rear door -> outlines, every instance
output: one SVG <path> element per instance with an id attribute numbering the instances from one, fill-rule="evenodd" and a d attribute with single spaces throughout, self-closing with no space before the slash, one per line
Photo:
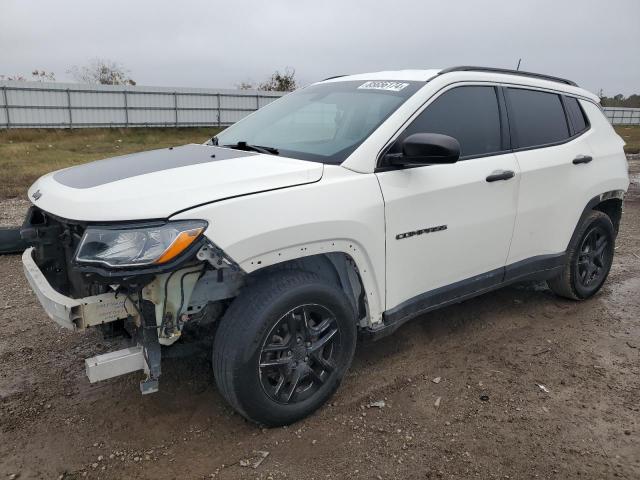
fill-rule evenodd
<path id="1" fill-rule="evenodd" d="M 583 192 L 588 189 L 595 162 L 591 163 L 592 151 L 587 140 L 589 136 L 589 123 L 577 99 L 552 92 L 523 88 L 507 87 L 505 91 L 515 153 L 521 173 L 517 215 L 512 244 L 507 263 L 511 265 L 521 261 L 517 268 L 507 267 L 507 277 L 526 272 L 527 267 L 536 269 L 553 267 L 554 258 L 560 260 L 585 204 Z"/>
<path id="2" fill-rule="evenodd" d="M 451 298 L 478 291 L 501 281 L 514 226 L 518 185 L 518 168 L 514 155 L 509 150 L 509 141 L 501 95 L 498 87 L 484 84 L 455 86 L 439 94 L 409 125 L 394 142 L 389 153 L 400 152 L 400 141 L 414 133 L 439 133 L 455 137 L 461 145 L 461 158 L 457 163 L 380 171 L 377 174 L 385 202 L 386 238 L 387 316 L 409 314 L 423 311 Z M 512 172 L 514 176 L 492 182 L 490 176 L 500 171 Z"/>

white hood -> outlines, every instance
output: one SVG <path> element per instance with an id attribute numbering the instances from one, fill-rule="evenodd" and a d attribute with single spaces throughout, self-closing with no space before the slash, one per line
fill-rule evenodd
<path id="1" fill-rule="evenodd" d="M 312 162 L 212 146 L 191 144 L 179 147 L 138 153 L 111 158 L 65 169 L 45 175 L 33 184 L 29 190 L 29 199 L 42 210 L 67 219 L 83 221 L 112 221 L 168 218 L 173 214 L 203 204 L 248 194 L 315 182 L 322 178 L 323 164 Z"/>

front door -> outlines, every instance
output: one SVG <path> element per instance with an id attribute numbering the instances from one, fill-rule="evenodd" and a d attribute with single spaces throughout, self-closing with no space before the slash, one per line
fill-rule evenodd
<path id="1" fill-rule="evenodd" d="M 397 150 L 402 139 L 411 134 L 420 132 L 445 134 L 456 138 L 461 146 L 461 158 L 457 163 L 382 171 L 377 174 L 385 202 L 386 230 L 386 309 L 389 314 L 415 314 L 444 302 L 454 296 L 463 296 L 489 287 L 501 282 L 513 232 L 516 213 L 519 176 L 518 164 L 513 153 L 507 151 L 499 90 L 492 86 L 469 85 L 452 88 L 441 94 L 424 109 L 398 138 L 389 151 Z M 513 176 L 505 175 L 494 177 L 497 172 L 513 172 Z"/>

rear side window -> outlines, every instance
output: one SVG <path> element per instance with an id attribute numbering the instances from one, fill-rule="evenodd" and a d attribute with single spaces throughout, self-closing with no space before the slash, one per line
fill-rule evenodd
<path id="1" fill-rule="evenodd" d="M 588 128 L 588 124 L 586 118 L 582 109 L 577 99 L 573 97 L 564 97 L 566 110 L 572 127 L 572 134 L 575 135 L 579 134 L 583 132 Z"/>
<path id="2" fill-rule="evenodd" d="M 457 139 L 461 147 L 461 157 L 484 155 L 501 151 L 501 131 L 499 107 L 495 88 L 487 86 L 464 86 L 454 88 L 441 95 L 422 112 L 403 133 L 396 144 L 396 149 L 401 140 L 414 133 L 435 133 L 447 135 Z"/>
<path id="3" fill-rule="evenodd" d="M 563 141 L 569 138 L 570 134 L 563 106 L 559 95 L 545 92 L 523 89 L 507 88 L 510 105 L 509 115 L 510 121 L 515 127 L 518 148 L 526 148 L 545 145 Z"/>

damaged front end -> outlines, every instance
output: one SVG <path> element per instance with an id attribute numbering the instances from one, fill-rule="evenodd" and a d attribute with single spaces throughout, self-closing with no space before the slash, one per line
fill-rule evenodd
<path id="1" fill-rule="evenodd" d="M 85 360 L 87 375 L 91 383 L 143 369 L 147 376 L 141 383 L 142 394 L 157 392 L 161 368 L 161 346 L 170 346 L 182 338 L 192 325 L 212 325 L 224 311 L 229 300 L 236 296 L 243 284 L 245 275 L 240 268 L 203 235 L 207 223 L 200 220 L 173 222 L 161 220 L 141 223 L 98 224 L 66 220 L 50 214 L 36 207 L 31 207 L 21 231 L 22 237 L 32 246 L 23 253 L 23 264 L 26 277 L 48 315 L 63 328 L 81 330 L 92 327 L 100 328 L 105 335 L 123 334 L 128 340 L 129 347 Z"/>

